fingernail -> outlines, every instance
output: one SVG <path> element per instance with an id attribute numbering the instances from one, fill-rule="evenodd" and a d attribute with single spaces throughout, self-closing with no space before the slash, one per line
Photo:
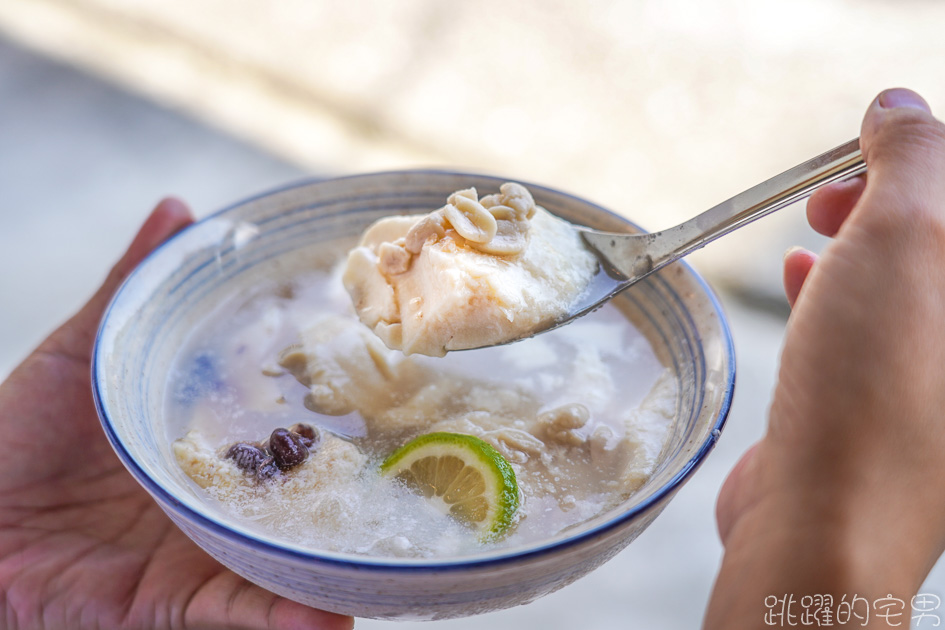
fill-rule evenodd
<path id="1" fill-rule="evenodd" d="M 805 251 L 803 247 L 797 246 L 791 246 L 785 251 L 783 256 L 783 260 L 787 260 L 788 257 L 797 252 L 801 252 Z"/>
<path id="2" fill-rule="evenodd" d="M 930 107 L 924 99 L 913 91 L 902 88 L 894 88 L 882 92 L 878 98 L 880 106 L 886 109 L 896 108 L 900 107 L 918 109 L 931 113 Z"/>

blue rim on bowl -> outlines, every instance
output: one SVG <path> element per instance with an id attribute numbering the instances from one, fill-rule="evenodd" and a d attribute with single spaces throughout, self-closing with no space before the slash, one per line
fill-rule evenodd
<path id="1" fill-rule="evenodd" d="M 691 454 L 671 477 L 642 500 L 619 512 L 614 510 L 591 524 L 546 542 L 519 548 L 502 549 L 478 555 L 439 559 L 421 559 L 379 558 L 350 554 L 302 549 L 264 538 L 249 530 L 222 524 L 213 518 L 212 511 L 176 495 L 174 489 L 156 481 L 137 460 L 118 427 L 117 411 L 110 408 L 107 388 L 115 379 L 109 372 L 109 351 L 113 350 L 117 335 L 133 314 L 125 308 L 144 274 L 155 273 L 166 253 L 213 222 L 264 201 L 334 186 L 356 187 L 361 183 L 400 178 L 422 181 L 426 178 L 456 180 L 473 179 L 498 185 L 507 179 L 484 175 L 432 170 L 355 175 L 331 180 L 304 180 L 257 195 L 227 207 L 203 219 L 160 245 L 129 275 L 109 304 L 96 337 L 92 363 L 93 396 L 105 433 L 122 462 L 138 481 L 179 524 L 183 520 L 213 535 L 272 554 L 306 562 L 402 573 L 463 571 L 475 567 L 496 567 L 580 545 L 614 530 L 664 504 L 694 472 L 717 442 L 730 409 L 735 379 L 735 364 L 732 337 L 718 299 L 702 278 L 683 262 L 674 263 L 706 299 L 706 308 L 717 321 L 723 382 L 717 384 L 719 392 L 703 430 L 704 438 L 691 449 Z M 601 207 L 565 193 L 539 185 L 522 182 L 535 194 L 536 200 L 547 207 L 546 197 L 592 209 L 601 220 L 638 230 L 637 226 Z M 685 324 L 695 330 L 696 326 L 682 299 L 661 273 L 647 280 L 679 303 L 679 312 L 691 320 Z M 693 407 L 696 414 L 704 407 L 701 397 Z M 700 355 L 701 366 L 695 368 L 705 373 L 704 355 Z M 357 203 L 357 198 L 348 196 L 347 201 Z M 703 340 L 696 338 L 692 343 L 701 344 Z M 303 203 L 299 210 L 311 208 Z"/>

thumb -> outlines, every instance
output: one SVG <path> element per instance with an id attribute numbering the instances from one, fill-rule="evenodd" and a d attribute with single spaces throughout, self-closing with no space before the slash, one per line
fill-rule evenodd
<path id="1" fill-rule="evenodd" d="M 103 284 L 81 310 L 57 330 L 40 346 L 42 350 L 83 360 L 90 360 L 95 333 L 105 309 L 117 289 L 134 268 L 153 250 L 168 238 L 193 222 L 190 210 L 184 202 L 174 198 L 166 198 L 158 203 L 140 229 L 125 253 L 113 267 Z"/>
<path id="2" fill-rule="evenodd" d="M 902 223 L 902 213 L 913 214 L 910 218 L 945 218 L 945 125 L 933 117 L 929 106 L 921 96 L 907 89 L 895 88 L 880 93 L 867 110 L 862 126 L 860 142 L 864 158 L 868 166 L 867 183 L 860 210 L 885 214 L 887 220 Z M 889 216 L 892 209 L 896 215 Z"/>

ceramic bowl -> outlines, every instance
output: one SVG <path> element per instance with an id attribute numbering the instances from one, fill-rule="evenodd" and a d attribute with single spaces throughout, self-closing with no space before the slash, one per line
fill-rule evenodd
<path id="1" fill-rule="evenodd" d="M 193 225 L 159 247 L 128 277 L 106 312 L 96 340 L 93 369 L 93 391 L 104 429 L 122 462 L 180 529 L 222 564 L 268 590 L 315 607 L 356 616 L 392 619 L 440 619 L 478 614 L 524 604 L 573 582 L 618 553 L 651 523 L 702 462 L 717 441 L 729 408 L 734 385 L 734 358 L 729 330 L 718 302 L 705 282 L 683 262 L 672 265 L 616 297 L 640 314 L 648 339 L 679 380 L 675 423 L 657 469 L 641 489 L 622 504 L 583 525 L 536 544 L 459 557 L 428 560 L 382 558 L 300 549 L 264 536 L 226 517 L 197 491 L 177 465 L 172 454 L 162 414 L 168 371 L 182 342 L 211 305 L 245 287 L 257 271 L 300 249 L 332 251 L 339 243 L 351 245 L 367 225 L 389 214 L 425 212 L 441 206 L 450 192 L 471 186 L 490 192 L 506 180 L 475 174 L 429 171 L 407 171 L 363 175 L 299 183 L 243 201 Z M 568 221 L 610 231 L 639 231 L 632 223 L 592 203 L 559 191 L 526 183 L 540 205 Z"/>

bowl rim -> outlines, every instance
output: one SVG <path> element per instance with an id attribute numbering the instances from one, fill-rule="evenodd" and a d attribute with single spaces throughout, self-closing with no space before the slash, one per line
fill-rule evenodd
<path id="1" fill-rule="evenodd" d="M 125 467 L 161 506 L 174 506 L 184 519 L 221 537 L 296 561 L 331 565 L 344 568 L 368 568 L 381 571 L 406 572 L 452 571 L 494 567 L 522 561 L 585 544 L 620 527 L 628 521 L 647 512 L 675 493 L 699 467 L 718 441 L 731 409 L 736 377 L 736 365 L 733 339 L 728 321 L 717 295 L 703 278 L 684 260 L 676 261 L 701 288 L 717 318 L 720 330 L 727 376 L 719 409 L 706 438 L 685 463 L 668 481 L 643 500 L 589 528 L 542 543 L 469 555 L 443 558 L 407 558 L 362 556 L 357 554 L 299 548 L 287 544 L 255 537 L 250 532 L 238 531 L 193 509 L 148 475 L 124 445 L 115 430 L 104 403 L 101 389 L 104 378 L 101 341 L 113 310 L 144 267 L 163 250 L 172 246 L 184 233 L 249 203 L 296 189 L 339 181 L 402 175 L 464 176 L 518 182 L 530 189 L 540 190 L 584 204 L 643 231 L 637 224 L 596 203 L 556 188 L 481 172 L 428 168 L 416 169 L 396 169 L 324 178 L 314 177 L 301 178 L 241 199 L 205 216 L 171 236 L 150 252 L 128 275 L 115 292 L 104 312 L 95 336 L 91 365 L 91 377 L 93 401 L 107 439 Z"/>

